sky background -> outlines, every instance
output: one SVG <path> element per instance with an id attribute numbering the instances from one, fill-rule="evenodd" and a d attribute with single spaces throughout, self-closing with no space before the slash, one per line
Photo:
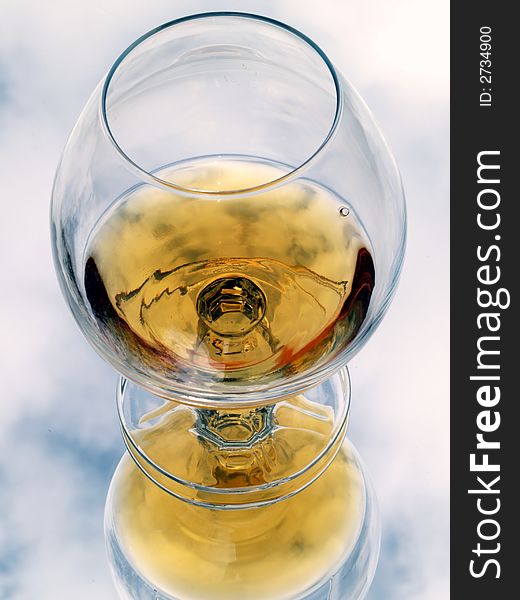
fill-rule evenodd
<path id="1" fill-rule="evenodd" d="M 378 492 L 383 524 L 382 555 L 368 600 L 440 600 L 449 597 L 449 335 L 449 169 L 449 4 L 447 0 L 281 0 L 265 1 L 95 0 L 0 0 L 0 177 L 2 210 L 0 222 L 0 336 L 1 342 L 0 479 L 0 599 L 5 600 L 117 600 L 104 554 L 103 509 L 110 478 L 123 451 L 114 404 L 116 374 L 98 358 L 79 332 L 61 296 L 51 261 L 48 213 L 53 176 L 65 141 L 90 93 L 122 50 L 138 36 L 160 23 L 194 12 L 225 9 L 257 12 L 288 22 L 313 38 L 364 97 L 392 148 L 402 173 L 409 211 L 409 243 L 401 284 L 388 315 L 372 339 L 350 365 L 353 387 L 353 401 L 349 434 L 362 455 Z"/>

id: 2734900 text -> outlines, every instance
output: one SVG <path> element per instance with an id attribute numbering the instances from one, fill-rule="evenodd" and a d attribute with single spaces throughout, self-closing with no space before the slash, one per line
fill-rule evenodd
<path id="1" fill-rule="evenodd" d="M 481 107 L 490 107 L 492 103 L 492 65 L 491 54 L 492 44 L 491 27 L 487 26 L 481 26 L 480 30 L 480 77 L 481 91 L 479 100 Z"/>

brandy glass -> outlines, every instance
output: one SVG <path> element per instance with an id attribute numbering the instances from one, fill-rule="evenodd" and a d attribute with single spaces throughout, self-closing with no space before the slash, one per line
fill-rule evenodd
<path id="1" fill-rule="evenodd" d="M 118 59 L 92 95 L 66 145 L 57 173 L 52 198 L 52 234 L 55 262 L 62 289 L 81 330 L 97 351 L 127 378 L 154 393 L 195 405 L 259 405 L 305 389 L 328 378 L 358 352 L 381 320 L 394 293 L 403 260 L 405 241 L 405 204 L 400 178 L 394 161 L 365 104 L 315 43 L 290 27 L 259 16 L 228 13 L 206 13 L 164 24 L 135 41 Z"/>
<path id="2" fill-rule="evenodd" d="M 374 496 L 359 457 L 345 436 L 350 393 L 346 364 L 364 345 L 383 317 L 395 292 L 404 256 L 406 223 L 404 195 L 397 167 L 364 102 L 315 43 L 292 27 L 265 17 L 242 13 L 197 14 L 164 24 L 139 38 L 120 56 L 93 93 L 70 136 L 59 164 L 52 195 L 51 224 L 55 264 L 64 296 L 88 342 L 123 376 L 118 392 L 119 415 L 127 451 L 115 473 L 107 503 L 106 530 L 110 561 L 120 594 L 126 598 L 182 600 L 289 600 L 362 599 L 367 591 L 377 562 L 379 532 Z"/>

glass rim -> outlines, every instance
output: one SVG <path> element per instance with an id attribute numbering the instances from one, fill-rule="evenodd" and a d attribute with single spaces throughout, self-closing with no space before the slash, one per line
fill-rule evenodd
<path id="1" fill-rule="evenodd" d="M 126 420 L 124 409 L 124 403 L 128 385 L 136 385 L 132 381 L 120 376 L 116 391 L 116 403 L 123 441 L 130 456 L 146 477 L 166 492 L 184 501 L 195 504 L 216 508 L 223 505 L 191 500 L 178 494 L 162 484 L 146 471 L 136 458 L 134 452 L 155 472 L 165 477 L 172 482 L 197 491 L 210 493 L 224 498 L 234 496 L 246 497 L 264 491 L 273 491 L 301 479 L 315 467 L 319 468 L 318 472 L 309 480 L 303 481 L 301 486 L 291 492 L 260 501 L 253 501 L 250 505 L 246 500 L 234 505 L 237 509 L 250 507 L 283 500 L 303 490 L 325 471 L 337 454 L 345 437 L 349 420 L 352 394 L 350 372 L 346 366 L 332 376 L 338 380 L 341 392 L 342 400 L 334 426 L 326 445 L 303 467 L 291 474 L 271 482 L 245 487 L 218 488 L 186 480 L 166 470 L 151 458 L 134 438 Z M 188 405 L 183 406 L 194 409 L 195 407 Z M 233 504 L 224 506 L 232 508 Z"/>
<path id="2" fill-rule="evenodd" d="M 139 178 L 160 187 L 189 196 L 215 197 L 246 196 L 278 187 L 297 177 L 307 169 L 322 153 L 336 132 L 342 111 L 342 91 L 337 72 L 325 52 L 309 37 L 295 28 L 280 21 L 261 15 L 246 12 L 230 11 L 212 11 L 193 14 L 168 21 L 150 30 L 138 38 L 123 51 L 115 61 L 108 72 L 104 80 L 100 100 L 100 111 L 102 127 L 104 132 L 117 153 L 124 161 L 129 168 L 137 174 Z M 205 190 L 188 188 L 160 178 L 152 171 L 146 170 L 130 157 L 118 142 L 111 128 L 107 112 L 108 93 L 113 77 L 126 58 L 138 47 L 149 39 L 165 30 L 183 23 L 215 17 L 242 18 L 261 22 L 281 29 L 302 41 L 315 52 L 327 68 L 332 79 L 335 95 L 335 109 L 332 123 L 328 132 L 316 150 L 296 167 L 292 167 L 288 173 L 269 181 L 246 188 L 230 190 Z"/>

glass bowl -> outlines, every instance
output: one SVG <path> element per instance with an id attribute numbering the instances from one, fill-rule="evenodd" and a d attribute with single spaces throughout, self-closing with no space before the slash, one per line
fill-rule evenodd
<path id="1" fill-rule="evenodd" d="M 404 255 L 406 224 L 405 202 L 398 170 L 383 138 L 362 99 L 312 40 L 289 26 L 261 16 L 238 13 L 206 13 L 171 21 L 145 34 L 124 51 L 91 96 L 69 138 L 58 168 L 52 195 L 51 224 L 55 264 L 63 292 L 81 330 L 96 350 L 124 376 L 157 395 L 197 406 L 258 406 L 300 392 L 325 380 L 359 351 L 381 320 L 394 294 Z"/>

